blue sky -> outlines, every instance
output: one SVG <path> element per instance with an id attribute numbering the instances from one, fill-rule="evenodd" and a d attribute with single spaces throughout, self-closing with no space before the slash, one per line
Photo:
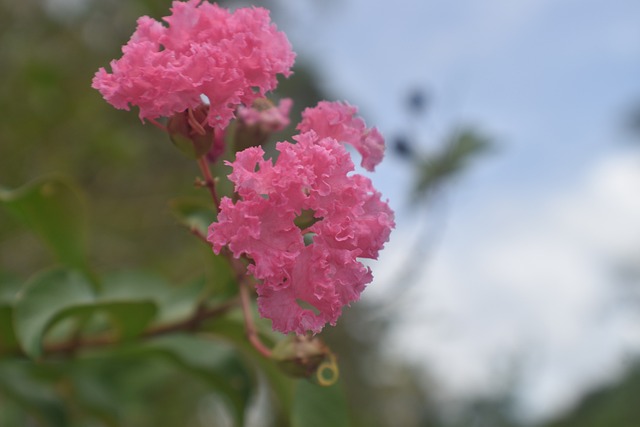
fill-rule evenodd
<path id="1" fill-rule="evenodd" d="M 640 97 L 640 3 L 635 0 L 588 1 L 582 0 L 453 0 L 402 0 L 378 5 L 368 0 L 278 2 L 276 16 L 300 56 L 314 64 L 331 94 L 359 106 L 368 122 L 390 137 L 409 125 L 424 149 L 432 148 L 457 123 L 477 124 L 499 142 L 501 150 L 479 162 L 463 180 L 450 189 L 440 208 L 418 214 L 410 212 L 404 199 L 411 177 L 403 162 L 389 157 L 372 177 L 398 212 L 398 229 L 379 264 L 374 267 L 381 281 L 367 289 L 366 298 L 394 298 L 392 266 L 410 245 L 418 219 L 441 235 L 412 292 L 392 339 L 411 362 L 419 364 L 442 385 L 443 400 L 493 391 L 515 359 L 520 370 L 516 379 L 523 416 L 543 417 L 571 405 L 585 387 L 609 380 L 621 371 L 626 355 L 638 353 L 640 316 L 620 306 L 611 269 L 616 261 L 633 259 L 640 246 L 640 153 L 630 146 L 622 128 L 624 115 Z M 431 109 L 422 123 L 412 123 L 403 107 L 404 96 L 414 87 L 424 87 L 433 99 Z"/>

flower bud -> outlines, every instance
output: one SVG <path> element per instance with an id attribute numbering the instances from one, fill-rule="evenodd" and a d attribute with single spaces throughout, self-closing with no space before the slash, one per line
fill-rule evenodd
<path id="1" fill-rule="evenodd" d="M 180 113 L 177 113 L 170 117 L 167 124 L 167 130 L 171 140 L 178 149 L 189 157 L 199 158 L 206 154 L 210 149 L 214 141 L 214 129 L 207 124 L 206 119 L 208 112 L 209 106 L 202 105 L 194 109 L 188 109 Z"/>
<path id="2" fill-rule="evenodd" d="M 289 114 L 292 104 L 292 100 L 288 98 L 282 99 L 277 107 L 269 100 L 265 98 L 260 98 L 255 100 L 251 107 L 239 107 L 237 112 L 238 124 L 235 137 L 236 151 L 240 151 L 252 146 L 259 146 L 265 143 L 271 134 L 285 129 L 290 124 Z"/>

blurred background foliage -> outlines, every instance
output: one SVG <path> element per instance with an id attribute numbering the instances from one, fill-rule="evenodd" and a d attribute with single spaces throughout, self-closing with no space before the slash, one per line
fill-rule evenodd
<path id="1" fill-rule="evenodd" d="M 174 212 L 185 206 L 174 199 L 187 194 L 192 207 L 207 201 L 207 195 L 191 185 L 198 174 L 196 164 L 177 154 L 165 136 L 151 125 L 142 126 L 135 113 L 112 109 L 90 85 L 95 70 L 120 56 L 120 48 L 128 39 L 139 15 L 165 16 L 169 1 L 147 0 L 118 1 L 0 0 L 0 187 L 8 191 L 45 176 L 53 176 L 70 201 L 51 220 L 48 230 L 62 230 L 71 223 L 73 231 L 62 237 L 32 230 L 23 208 L 8 202 L 0 214 L 0 350 L 0 426 L 230 426 L 234 418 L 256 426 L 337 426 L 349 416 L 348 426 L 496 427 L 518 426 L 509 389 L 500 398 L 463 402 L 455 409 L 439 407 L 438 390 L 418 380 L 410 365 L 382 356 L 380 338 L 391 324 L 393 309 L 384 316 L 371 316 L 382 308 L 362 303 L 348 309 L 336 328 L 329 328 L 322 336 L 338 355 L 346 404 L 341 403 L 341 388 L 319 391 L 304 381 L 294 384 L 245 348 L 242 329 L 232 315 L 208 323 L 206 330 L 220 341 L 176 334 L 140 344 L 133 343 L 109 349 L 58 355 L 34 362 L 11 353 L 17 343 L 10 324 L 13 297 L 23 282 L 35 283 L 34 274 L 58 264 L 71 265 L 99 277 L 133 268 L 164 279 L 172 304 L 154 301 L 154 306 L 185 313 L 190 303 L 202 297 L 202 280 L 222 272 L 213 257 L 181 225 Z M 473 159 L 494 147 L 491 139 L 471 128 L 461 127 L 452 131 L 433 153 L 416 152 L 409 134 L 390 139 L 391 154 L 406 159 L 406 166 L 415 169 L 416 184 L 412 190 L 415 203 L 428 203 L 432 195 L 467 169 Z M 589 395 L 569 413 L 546 425 L 550 427 L 640 426 L 640 409 L 635 403 L 640 385 L 637 368 L 616 383 Z M 294 98 L 293 123 L 297 123 L 301 108 L 333 96 L 322 92 L 311 69 L 299 59 L 293 77 L 281 83 L 277 96 Z M 136 310 L 143 310 L 143 302 L 159 296 L 153 287 L 130 299 L 137 301 Z M 408 113 L 426 108 L 426 101 L 418 94 L 408 99 Z M 213 290 L 233 296 L 234 292 L 223 284 Z M 42 216 L 41 207 L 33 202 L 31 215 Z M 630 116 L 631 127 L 638 129 L 638 112 Z M 124 284 L 140 284 L 146 279 L 136 276 Z M 91 303 L 108 311 L 103 299 Z M 283 139 L 294 132 L 290 129 L 276 138 Z M 70 247 L 87 247 L 76 255 Z M 73 319 L 81 318 L 81 312 L 73 312 Z"/>

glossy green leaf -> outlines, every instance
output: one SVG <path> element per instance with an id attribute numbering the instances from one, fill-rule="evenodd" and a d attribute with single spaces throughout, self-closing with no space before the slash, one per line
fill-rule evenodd
<path id="1" fill-rule="evenodd" d="M 117 337 L 121 340 L 128 340 L 141 334 L 155 317 L 157 310 L 156 304 L 149 300 L 127 301 L 94 300 L 81 305 L 69 307 L 58 312 L 49 324 L 53 328 L 64 320 L 77 319 L 76 323 L 70 324 L 82 332 L 86 325 L 96 327 L 104 333 L 106 329 L 115 329 Z M 99 314 L 106 314 L 106 323 L 104 317 Z"/>
<path id="2" fill-rule="evenodd" d="M 201 280 L 182 286 L 174 286 L 161 277 L 141 271 L 120 271 L 106 276 L 103 281 L 100 299 L 104 301 L 152 301 L 158 309 L 158 313 L 156 317 L 156 323 L 169 323 L 181 320 L 191 316 L 201 298 L 204 294 L 204 284 Z"/>
<path id="3" fill-rule="evenodd" d="M 5 305 L 12 306 L 15 302 L 18 293 L 22 286 L 22 282 L 18 278 L 11 275 L 7 273 L 0 271 L 0 306 Z"/>
<path id="4" fill-rule="evenodd" d="M 211 223 L 216 220 L 216 213 L 212 208 L 211 203 L 207 203 L 200 199 L 190 198 L 178 198 L 180 199 L 175 199 L 170 202 L 170 207 L 173 214 L 180 223 L 190 229 L 194 229 L 203 235 L 207 235 L 208 228 Z"/>
<path id="5" fill-rule="evenodd" d="M 120 390 L 114 390 L 113 378 L 103 377 L 97 379 L 97 373 L 87 369 L 81 370 L 75 368 L 71 375 L 71 379 L 73 383 L 74 397 L 78 405 L 82 407 L 84 411 L 89 413 L 94 417 L 101 420 L 103 424 L 96 425 L 114 426 L 118 426 L 122 424 L 121 419 L 121 407 L 119 400 L 123 397 L 117 392 Z"/>
<path id="6" fill-rule="evenodd" d="M 94 299 L 92 287 L 86 278 L 79 273 L 56 269 L 38 275 L 28 282 L 20 293 L 14 309 L 14 324 L 17 338 L 25 352 L 32 357 L 38 357 L 42 351 L 42 340 L 46 331 L 61 312 L 75 306 L 80 306 L 92 303 Z"/>
<path id="7" fill-rule="evenodd" d="M 120 338 L 125 340 L 133 338 L 141 334 L 156 316 L 157 311 L 157 307 L 152 301 L 132 301 L 128 302 L 122 301 L 120 302 L 101 302 L 96 304 L 95 309 L 106 311 L 110 316 L 118 333 Z"/>
<path id="8" fill-rule="evenodd" d="M 210 247 L 204 248 L 207 253 L 204 256 L 203 260 L 206 264 L 206 274 L 207 280 L 210 285 L 211 291 L 216 297 L 223 298 L 230 298 L 238 294 L 239 289 L 236 276 L 227 259 L 223 256 L 214 254 Z"/>
<path id="9" fill-rule="evenodd" d="M 63 403 L 51 386 L 40 381 L 30 368 L 34 366 L 30 362 L 24 361 L 6 360 L 0 362 L 0 393 L 18 404 L 37 421 L 37 425 L 56 427 L 65 427 L 69 425 L 68 413 Z"/>
<path id="10" fill-rule="evenodd" d="M 281 416 L 288 418 L 292 406 L 294 380 L 288 376 L 284 374 L 274 361 L 265 358 L 257 352 L 247 340 L 242 314 L 239 310 L 230 313 L 226 316 L 214 319 L 207 323 L 207 330 L 228 340 L 257 366 L 268 382 L 276 400 L 277 407 L 273 408 L 281 412 Z M 273 347 L 275 339 L 268 331 L 263 322 L 258 322 L 257 325 L 259 327 L 263 341 L 268 347 Z"/>
<path id="11" fill-rule="evenodd" d="M 5 273 L 0 272 L 0 352 L 10 351 L 16 348 L 18 344 L 15 335 L 12 318 L 13 312 L 13 307 L 18 293 L 21 287 L 21 281 Z"/>
<path id="12" fill-rule="evenodd" d="M 162 278 L 143 271 L 133 270 L 124 270 L 115 272 L 105 275 L 101 284 L 101 298 L 107 300 L 121 300 L 144 299 L 149 299 L 159 303 L 166 297 L 170 290 L 170 284 Z"/>
<path id="13" fill-rule="evenodd" d="M 0 189 L 0 204 L 4 205 L 16 218 L 27 226 L 46 242 L 61 262 L 72 267 L 86 270 L 87 262 L 85 250 L 85 227 L 83 213 L 84 209 L 76 189 L 59 177 L 50 177 L 37 180 L 15 190 Z"/>
<path id="14" fill-rule="evenodd" d="M 181 286 L 177 286 L 172 289 L 167 299 L 162 302 L 160 315 L 157 320 L 158 323 L 169 323 L 178 321 L 192 316 L 199 302 L 204 299 L 207 294 L 205 280 L 202 278 L 193 282 Z"/>
<path id="15" fill-rule="evenodd" d="M 68 333 L 81 332 L 84 325 L 89 324 L 91 319 L 99 319 L 98 314 L 106 314 L 109 320 L 110 326 L 115 328 L 120 339 L 129 339 L 143 332 L 156 315 L 158 305 L 152 296 L 140 290 L 133 290 L 127 293 L 115 286 L 106 288 L 104 293 L 96 295 L 89 281 L 79 273 L 60 269 L 56 269 L 37 276 L 29 282 L 20 293 L 14 309 L 13 318 L 17 337 L 24 351 L 31 357 L 38 357 L 42 351 L 42 342 L 48 330 L 66 320 L 74 319 L 78 322 L 70 324 L 78 331 L 62 331 Z"/>
<path id="16" fill-rule="evenodd" d="M 0 353 L 13 350 L 17 347 L 17 340 L 13 329 L 12 312 L 12 308 L 8 306 L 0 306 Z"/>
<path id="17" fill-rule="evenodd" d="M 216 220 L 216 215 L 211 206 L 210 202 L 206 202 L 199 199 L 187 198 L 173 199 L 170 205 L 173 214 L 181 225 L 185 226 L 187 229 L 196 231 L 203 236 L 207 235 L 209 225 Z M 206 270 L 207 278 L 215 295 L 219 297 L 229 297 L 236 294 L 238 289 L 236 284 L 235 275 L 226 258 L 222 256 L 215 255 L 209 245 L 203 245 L 203 264 Z"/>
<path id="18" fill-rule="evenodd" d="M 291 417 L 291 423 L 292 427 L 350 427 L 347 405 L 345 394 L 339 382 L 329 387 L 324 387 L 303 379 L 298 381 L 295 387 Z"/>
<path id="19" fill-rule="evenodd" d="M 225 397 L 233 410 L 238 425 L 243 425 L 244 412 L 253 391 L 254 383 L 251 373 L 238 353 L 231 345 L 220 340 L 210 337 L 206 339 L 184 334 L 174 334 L 153 339 L 143 344 L 143 348 L 162 352 L 186 369 L 211 383 L 220 394 Z"/>

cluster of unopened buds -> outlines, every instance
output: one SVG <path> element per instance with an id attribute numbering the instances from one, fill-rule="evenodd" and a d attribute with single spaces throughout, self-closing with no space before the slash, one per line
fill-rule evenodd
<path id="1" fill-rule="evenodd" d="M 271 21 L 267 10 L 260 8 L 241 8 L 232 12 L 203 0 L 173 1 L 170 17 L 163 18 L 166 25 L 146 16 L 139 19 L 136 31 L 123 49 L 122 58 L 110 62 L 111 73 L 101 67 L 93 79 L 93 85 L 111 105 L 120 109 L 139 108 L 139 117 L 167 131 L 177 146 L 197 159 L 217 210 L 217 220 L 210 225 L 206 239 L 217 254 L 223 254 L 251 280 L 244 281 L 256 289 L 259 314 L 271 320 L 274 330 L 301 337 L 320 332 L 327 323 L 334 325 L 345 306 L 357 300 L 367 284 L 372 281 L 372 272 L 359 259 L 376 259 L 394 226 L 394 214 L 369 179 L 354 172 L 355 167 L 344 144 L 349 144 L 360 153 L 362 168 L 372 172 L 384 156 L 384 139 L 375 128 L 367 128 L 354 107 L 342 102 L 322 102 L 303 111 L 293 141 L 277 142 L 277 155 L 266 159 L 262 145 L 269 135 L 288 127 L 292 100 L 282 98 L 276 106 L 265 96 L 277 87 L 277 75 L 290 76 L 295 56 L 286 37 Z M 211 177 L 209 163 L 223 161 L 233 169 L 228 178 L 235 188 L 231 197 L 218 197 L 216 181 L 225 177 Z"/>

